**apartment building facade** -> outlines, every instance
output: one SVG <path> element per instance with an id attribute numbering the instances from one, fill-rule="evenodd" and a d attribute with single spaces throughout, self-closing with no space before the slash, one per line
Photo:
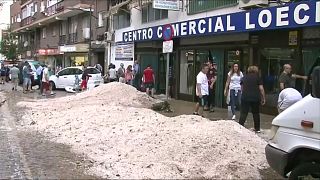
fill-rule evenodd
<path id="1" fill-rule="evenodd" d="M 19 39 L 19 49 L 22 59 L 32 59 L 41 61 L 54 67 L 60 66 L 63 67 L 74 66 L 93 65 L 99 63 L 104 66 L 105 59 L 104 50 L 105 50 L 104 39 L 104 34 L 106 30 L 106 25 L 104 15 L 108 7 L 108 1 L 92 0 L 15 0 L 11 6 L 11 27 L 12 31 L 18 33 Z"/>
<path id="2" fill-rule="evenodd" d="M 115 41 L 111 46 L 110 60 L 117 65 L 121 63 L 130 64 L 134 63 L 130 58 L 125 60 L 116 57 L 121 56 L 120 50 L 125 46 L 129 47 L 133 44 L 133 59 L 138 59 L 144 69 L 148 63 L 152 65 L 156 73 L 156 88 L 159 93 L 165 93 L 166 55 L 162 53 L 162 47 L 164 28 L 173 27 L 169 33 L 173 33 L 174 49 L 170 56 L 170 66 L 173 71 L 174 98 L 195 101 L 195 76 L 199 72 L 201 64 L 209 59 L 216 63 L 218 72 L 218 80 L 216 86 L 216 106 L 225 106 L 223 92 L 226 76 L 231 65 L 236 62 L 240 64 L 241 70 L 245 72 L 249 65 L 258 65 L 266 88 L 269 106 L 275 107 L 278 90 L 278 77 L 281 73 L 283 64 L 292 63 L 295 72 L 302 74 L 308 74 L 313 64 L 319 60 L 319 40 L 320 36 L 319 21 L 319 1 L 296 1 L 246 0 L 180 0 L 178 11 L 154 9 L 151 0 L 123 0 L 110 5 Z M 298 81 L 297 87 L 301 92 L 306 90 L 306 83 Z M 294 12 L 299 12 L 296 17 Z"/>

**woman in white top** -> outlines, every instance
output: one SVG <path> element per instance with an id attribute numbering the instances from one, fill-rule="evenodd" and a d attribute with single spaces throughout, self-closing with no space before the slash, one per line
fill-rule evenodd
<path id="1" fill-rule="evenodd" d="M 232 119 L 234 120 L 236 119 L 235 110 L 236 112 L 236 107 L 240 108 L 241 96 L 241 80 L 243 76 L 243 73 L 240 71 L 239 66 L 237 63 L 234 63 L 229 73 L 228 72 L 228 77 L 226 83 L 224 93 L 225 96 L 230 96 L 230 101 L 229 105 L 231 106 L 232 116 L 233 114 Z"/>

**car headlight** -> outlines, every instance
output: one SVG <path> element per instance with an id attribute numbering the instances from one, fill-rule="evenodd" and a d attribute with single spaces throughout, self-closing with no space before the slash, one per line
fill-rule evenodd
<path id="1" fill-rule="evenodd" d="M 279 126 L 275 126 L 273 124 L 269 132 L 268 133 L 268 139 L 271 140 L 273 139 L 277 132 L 279 128 Z"/>

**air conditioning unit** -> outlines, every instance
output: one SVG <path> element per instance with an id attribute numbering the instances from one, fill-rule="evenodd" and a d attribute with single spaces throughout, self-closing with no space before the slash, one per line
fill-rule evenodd
<path id="1" fill-rule="evenodd" d="M 105 32 L 104 35 L 105 41 L 109 42 L 113 42 L 115 38 L 114 35 L 114 33 L 112 32 Z"/>
<path id="2" fill-rule="evenodd" d="M 90 39 L 90 28 L 84 28 L 83 31 L 83 37 L 86 39 Z"/>
<path id="3" fill-rule="evenodd" d="M 269 4 L 269 0 L 240 0 L 239 2 L 239 6 L 241 9 L 245 9 L 259 7 L 264 7 L 268 5 Z"/>

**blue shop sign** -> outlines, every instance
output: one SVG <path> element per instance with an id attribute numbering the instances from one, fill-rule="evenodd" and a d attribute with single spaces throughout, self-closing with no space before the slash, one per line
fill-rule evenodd
<path id="1" fill-rule="evenodd" d="M 209 17 L 174 23 L 171 24 L 173 31 L 173 37 L 184 37 L 204 35 L 211 35 L 223 33 L 247 32 L 252 31 L 266 30 L 288 28 L 293 28 L 309 26 L 320 26 L 320 1 L 312 0 L 295 3 L 289 3 L 286 5 L 252 10 L 218 16 Z M 125 32 L 123 34 L 123 42 L 134 42 L 152 40 L 162 40 L 166 37 L 163 36 L 163 29 L 169 25 L 161 25 Z"/>

